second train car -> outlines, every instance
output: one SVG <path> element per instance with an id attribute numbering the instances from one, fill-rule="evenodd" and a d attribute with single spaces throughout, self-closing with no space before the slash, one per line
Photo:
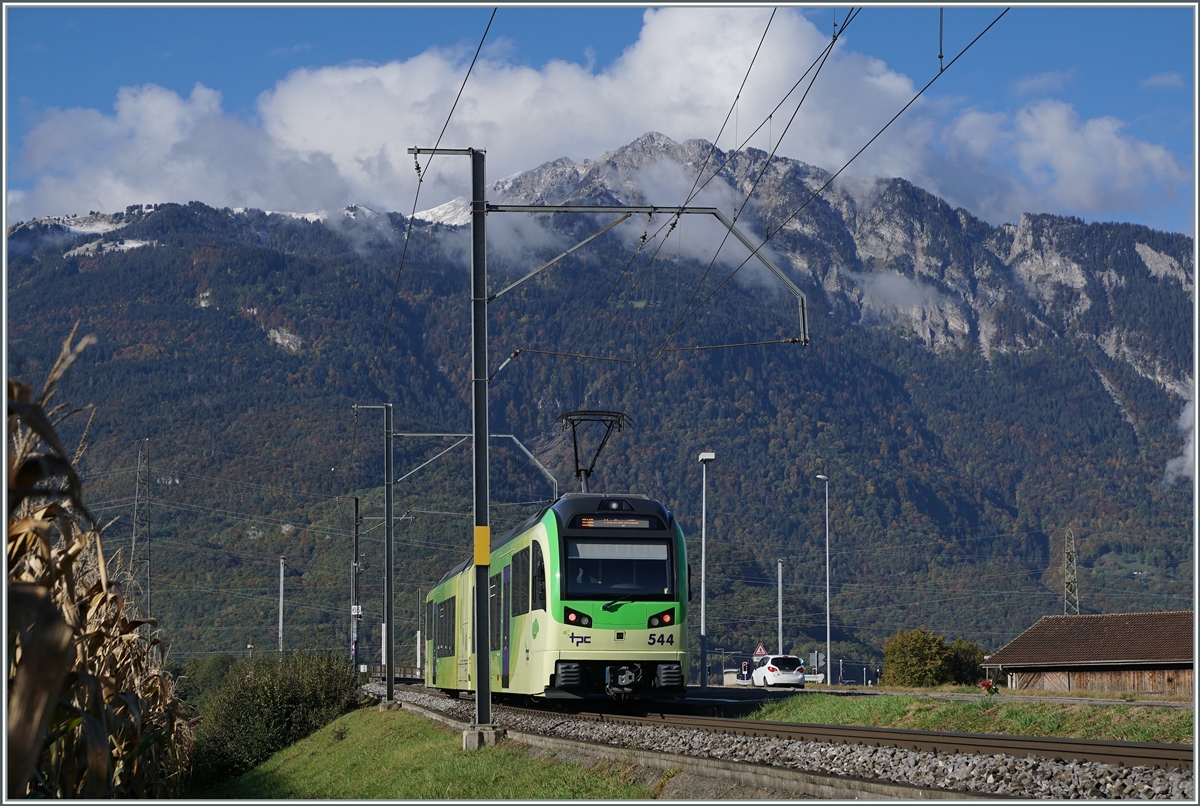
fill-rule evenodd
<path id="1" fill-rule="evenodd" d="M 551 698 L 673 698 L 685 695 L 688 670 L 686 621 L 690 586 L 685 540 L 677 521 L 661 503 L 640 495 L 568 493 L 511 532 L 492 541 L 489 574 L 489 644 L 492 693 Z M 474 640 L 471 613 L 474 596 L 474 567 L 468 559 L 447 573 L 426 598 L 427 630 L 425 684 L 454 694 L 475 690 Z"/>

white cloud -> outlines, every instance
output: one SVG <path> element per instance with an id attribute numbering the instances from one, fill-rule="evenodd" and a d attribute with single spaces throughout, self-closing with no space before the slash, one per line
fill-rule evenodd
<path id="1" fill-rule="evenodd" d="M 271 49 L 269 55 L 273 57 L 277 57 L 293 55 L 311 50 L 312 46 L 307 43 L 304 43 L 289 47 L 276 47 Z"/>
<path id="2" fill-rule="evenodd" d="M 408 146 L 433 146 L 460 84 L 471 53 L 433 49 L 405 61 L 378 65 L 345 65 L 295 71 L 258 97 L 259 125 L 249 125 L 221 112 L 218 94 L 199 85 L 187 100 L 154 85 L 122 89 L 112 114 L 90 109 L 52 110 L 26 139 L 20 169 L 34 177 L 31 189 L 9 197 L 10 215 L 21 217 L 93 208 L 116 209 L 134 201 L 198 199 L 214 205 L 261 206 L 273 209 L 334 209 L 351 201 L 408 212 L 417 180 Z M 653 129 L 678 140 L 714 137 L 752 57 L 770 10 L 763 8 L 670 8 L 646 11 L 640 39 L 604 72 L 557 60 L 538 69 L 510 64 L 503 42 L 482 54 L 441 145 L 487 149 L 489 177 L 505 176 L 558 157 L 594 158 Z M 878 60 L 840 48 L 829 61 L 779 151 L 817 165 L 840 165 L 912 96 L 911 82 Z M 796 10 L 780 10 L 737 110 L 742 126 L 731 125 L 719 144 L 726 149 L 749 134 L 745 121 L 762 119 L 825 47 L 827 39 Z M 862 171 L 902 176 L 924 150 L 929 130 L 916 119 L 898 127 L 889 149 L 877 149 L 862 162 Z M 421 208 L 428 208 L 465 193 L 470 173 L 464 160 L 436 157 L 422 187 Z M 778 141 L 803 87 L 773 119 L 769 137 Z M 767 128 L 749 143 L 767 149 Z"/>
<path id="3" fill-rule="evenodd" d="M 93 109 L 50 110 L 25 140 L 18 168 L 32 180 L 7 196 L 9 215 L 18 218 L 95 209 L 114 210 L 135 202 L 199 200 L 212 205 L 301 211 L 335 209 L 352 202 L 408 213 L 417 180 L 408 146 L 434 146 L 473 52 L 469 50 L 430 50 L 410 59 L 379 65 L 352 64 L 297 70 L 258 96 L 258 122 L 247 123 L 222 111 L 219 94 L 198 84 L 187 99 L 154 85 L 121 88 L 111 113 Z M 562 156 L 593 159 L 651 130 L 678 140 L 715 137 L 761 36 L 769 8 L 668 8 L 646 11 L 640 37 L 605 71 L 556 60 L 538 69 L 512 64 L 509 44 L 497 41 L 480 56 L 441 146 L 486 148 L 489 177 L 494 180 Z M 1152 203 L 1190 180 L 1166 150 L 1126 136 L 1111 118 L 1080 120 L 1067 104 L 1041 101 L 1011 116 L 968 111 L 944 123 L 945 109 L 919 101 L 855 162 L 848 176 L 902 176 L 994 222 L 1013 220 L 1023 211 L 1046 211 L 1099 216 L 1130 209 L 1130 199 Z M 839 168 L 914 96 L 913 83 L 880 60 L 849 50 L 850 33 L 826 64 L 777 152 L 832 170 Z M 731 123 L 718 145 L 727 149 L 747 137 L 824 48 L 828 39 L 795 9 L 779 9 Z M 468 193 L 469 171 L 466 159 L 435 157 L 421 188 L 420 210 Z M 779 141 L 803 86 L 748 144 L 765 149 Z"/>
<path id="4" fill-rule="evenodd" d="M 1019 108 L 1014 115 L 966 110 L 943 130 L 940 141 L 945 151 L 933 157 L 921 172 L 907 177 L 930 190 L 992 222 L 1016 221 L 1022 212 L 1050 212 L 1094 218 L 1129 216 L 1139 209 L 1160 208 L 1191 193 L 1192 174 L 1166 148 L 1125 135 L 1123 122 L 1109 116 L 1082 120 L 1071 105 L 1057 100 L 1041 100 Z"/>
<path id="5" fill-rule="evenodd" d="M 1052 71 L 1023 77 L 1014 83 L 1013 90 L 1017 95 L 1043 94 L 1062 90 L 1074 76 L 1075 71 L 1072 69 L 1063 71 Z"/>
<path id="6" fill-rule="evenodd" d="M 1163 485 L 1170 486 L 1181 478 L 1195 479 L 1195 454 L 1194 450 L 1195 434 L 1195 414 L 1194 401 L 1188 401 L 1176 425 L 1185 437 L 1185 446 L 1181 455 L 1168 461 L 1163 481 Z"/>
<path id="7" fill-rule="evenodd" d="M 1159 186 L 1188 182 L 1190 176 L 1164 147 L 1137 140 L 1122 133 L 1123 122 L 1107 116 L 1081 122 L 1071 106 L 1058 101 L 1045 101 L 1020 111 L 1015 118 L 1017 141 L 1014 148 L 1024 174 L 1050 198 L 1075 209 L 1092 214 L 1128 204 L 1131 196 L 1143 194 Z"/>
<path id="8" fill-rule="evenodd" d="M 221 113 L 219 93 L 198 84 L 187 100 L 154 84 L 120 89 L 112 116 L 90 109 L 51 110 L 26 139 L 22 155 L 23 167 L 37 174 L 36 185 L 17 199 L 11 193 L 9 215 L 20 218 L 93 209 L 114 210 L 139 202 L 200 200 L 215 205 L 307 210 L 319 208 L 321 199 L 346 196 L 346 185 L 327 156 L 315 153 L 303 156 L 272 141 L 264 132 Z"/>
<path id="9" fill-rule="evenodd" d="M 1141 82 L 1141 86 L 1147 88 L 1187 88 L 1183 78 L 1179 73 L 1173 72 L 1161 72 L 1147 78 Z"/>

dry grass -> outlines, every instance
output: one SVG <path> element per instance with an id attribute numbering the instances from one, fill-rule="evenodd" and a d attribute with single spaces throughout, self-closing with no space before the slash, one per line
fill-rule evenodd
<path id="1" fill-rule="evenodd" d="M 72 330 L 37 399 L 29 387 L 8 379 L 6 476 L 8 496 L 7 570 L 9 718 L 7 727 L 8 797 L 108 798 L 115 797 L 169 797 L 183 793 L 192 735 L 170 679 L 149 661 L 151 645 L 138 629 L 151 622 L 138 620 L 122 597 L 118 580 L 110 580 L 101 540 L 103 529 L 86 509 L 76 468 L 84 442 L 70 455 L 57 437 L 56 426 L 82 410 L 52 404 L 62 377 L 93 339 L 88 336 L 73 346 L 76 330 Z"/>

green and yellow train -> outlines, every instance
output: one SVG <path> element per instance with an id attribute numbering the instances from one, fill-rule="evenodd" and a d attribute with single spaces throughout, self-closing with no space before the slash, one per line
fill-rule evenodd
<path id="1" fill-rule="evenodd" d="M 564 496 L 491 545 L 489 576 L 490 671 L 492 693 L 549 698 L 673 698 L 685 694 L 688 668 L 686 625 L 690 584 L 684 533 L 664 505 L 645 496 L 573 493 Z M 474 596 L 474 567 L 469 559 L 448 572 L 427 597 L 426 685 L 452 693 L 474 690 L 475 646 L 470 611 Z"/>

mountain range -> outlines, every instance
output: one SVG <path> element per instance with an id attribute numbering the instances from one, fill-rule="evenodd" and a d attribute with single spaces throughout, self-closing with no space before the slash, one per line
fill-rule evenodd
<path id="1" fill-rule="evenodd" d="M 1081 613 L 1191 608 L 1194 242 L 1184 235 L 1036 213 L 996 227 L 899 178 L 834 182 L 818 167 L 751 149 L 732 153 L 651 133 L 594 160 L 559 159 L 488 185 L 490 204 L 659 206 L 629 218 L 489 305 L 492 432 L 515 435 L 557 479 L 559 492 L 575 488 L 572 443 L 559 418 L 572 409 L 615 409 L 631 417 L 599 458 L 592 488 L 649 493 L 672 508 L 698 549 L 701 450 L 709 450 L 707 548 L 710 645 L 746 652 L 774 635 L 775 561 L 784 559 L 786 647 L 804 653 L 825 641 L 824 475 L 828 476 L 834 657 L 875 659 L 889 634 L 921 625 L 995 650 L 1043 614 L 1060 613 L 1068 531 L 1077 551 Z M 286 556 L 293 635 L 323 646 L 347 646 L 348 495 L 364 500 L 364 645 L 378 641 L 383 418 L 351 405 L 393 403 L 401 432 L 467 433 L 470 424 L 467 205 L 461 198 L 409 218 L 359 204 L 333 213 L 282 213 L 164 202 L 13 225 L 7 235 L 9 372 L 37 384 L 74 322 L 99 337 L 69 382 L 71 402 L 98 406 L 82 463 L 88 497 L 119 518 L 108 533 L 138 597 L 150 590 L 164 640 L 180 655 L 273 645 L 279 555 Z M 407 436 L 397 440 L 398 488 L 399 634 L 415 629 L 415 593 L 467 554 L 470 451 L 449 441 Z M 492 294 L 613 222 L 618 214 L 491 214 L 487 217 Z M 516 525 L 552 493 L 547 481 L 510 439 L 493 439 L 493 525 Z M 799 345 L 795 303 L 716 220 L 672 214 L 681 204 L 719 208 L 779 266 L 806 294 L 810 345 Z M 149 450 L 150 539 L 131 546 L 139 446 Z M 583 433 L 585 456 L 600 434 Z"/>

